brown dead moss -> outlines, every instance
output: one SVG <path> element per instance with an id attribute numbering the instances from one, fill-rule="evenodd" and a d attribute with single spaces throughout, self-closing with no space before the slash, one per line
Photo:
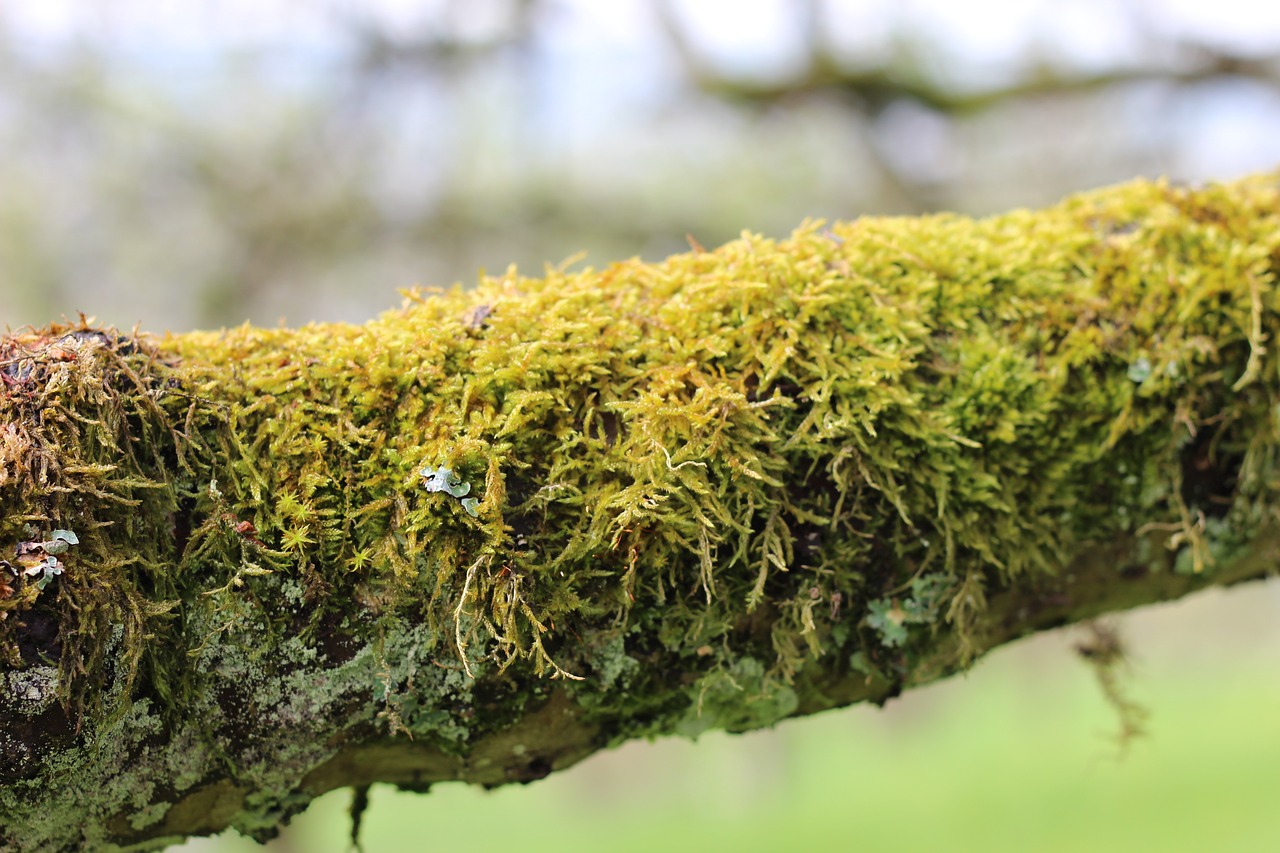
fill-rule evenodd
<path id="1" fill-rule="evenodd" d="M 185 465 L 179 431 L 157 400 L 176 383 L 150 339 L 96 328 L 82 316 L 78 322 L 10 335 L 0 341 L 0 490 L 4 514 L 0 522 L 0 548 L 18 555 L 63 530 L 77 543 L 60 556 L 66 570 L 54 580 L 5 562 L 0 601 L 0 652 L 9 666 L 20 667 L 51 661 L 61 663 L 63 699 L 81 704 L 86 695 L 103 687 L 109 671 L 131 685 L 164 616 L 179 599 L 173 569 L 178 559 L 170 529 L 176 507 L 173 485 Z M 150 681 L 160 690 L 168 683 L 158 670 Z M 110 661 L 105 638 L 116 636 Z"/>

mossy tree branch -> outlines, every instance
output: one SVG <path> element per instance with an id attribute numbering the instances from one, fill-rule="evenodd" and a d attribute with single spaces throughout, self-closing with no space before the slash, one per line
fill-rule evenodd
<path id="1" fill-rule="evenodd" d="M 16 849 L 152 846 L 229 827 L 263 838 L 323 791 L 381 780 L 419 789 L 449 778 L 489 785 L 536 779 L 629 738 L 751 728 L 862 700 L 878 701 L 960 669 L 980 653 L 1026 633 L 1271 572 L 1280 553 L 1278 367 L 1269 343 L 1280 325 L 1280 191 L 1273 176 L 1196 190 L 1141 182 L 1071 198 L 1055 208 L 976 221 L 950 216 L 807 225 L 785 242 L 747 236 L 718 250 L 532 280 L 510 271 L 470 292 L 411 296 L 403 308 L 366 325 L 234 330 L 155 339 L 77 324 L 11 334 L 0 341 L 0 581 L 2 840 Z"/>

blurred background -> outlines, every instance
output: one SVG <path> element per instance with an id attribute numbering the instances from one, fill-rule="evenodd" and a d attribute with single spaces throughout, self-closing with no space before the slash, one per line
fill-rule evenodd
<path id="1" fill-rule="evenodd" d="M 710 248 L 745 229 L 781 237 L 804 218 L 956 210 L 976 214 L 1049 203 L 1068 192 L 1143 175 L 1193 182 L 1227 178 L 1280 166 L 1280 3 L 1179 0 L 423 0 L 43 0 L 0 7 L 0 325 L 41 324 L 82 311 L 106 324 L 158 332 L 244 323 L 361 322 L 398 303 L 401 286 L 465 284 L 514 262 L 530 274 L 566 260 L 596 266 L 635 255 L 654 260 L 687 247 L 686 234 Z M 747 736 L 631 745 L 529 787 L 488 793 L 445 785 L 422 797 L 375 787 L 364 833 L 367 850 L 779 849 L 1114 850 L 1274 850 L 1280 822 L 1272 803 L 1280 773 L 1280 597 L 1272 582 L 1123 617 L 1136 663 L 1127 686 L 1151 710 L 1150 735 L 1116 761 L 1118 719 L 1070 647 L 1078 635 L 1059 632 L 994 654 L 967 675 L 878 708 L 854 708 Z M 345 791 L 321 800 L 273 845 L 277 851 L 345 850 Z M 252 849 L 233 834 L 188 849 Z"/>

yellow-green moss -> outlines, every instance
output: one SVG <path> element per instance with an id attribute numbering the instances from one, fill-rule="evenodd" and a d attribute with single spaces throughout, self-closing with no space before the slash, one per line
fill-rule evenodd
<path id="1" fill-rule="evenodd" d="M 60 525 L 91 539 L 74 564 L 86 582 L 60 585 L 68 610 L 126 623 L 131 669 L 148 609 L 200 593 L 232 619 L 256 576 L 280 570 L 299 580 L 316 615 L 346 612 L 350 595 L 375 614 L 407 608 L 500 665 L 528 655 L 538 671 L 568 672 L 552 653 L 572 618 L 625 619 L 636 600 L 667 602 L 670 643 L 715 641 L 767 599 L 777 672 L 785 676 L 821 649 L 836 608 L 853 615 L 927 569 L 979 587 L 1062 565 L 1074 543 L 1145 523 L 1175 525 L 1193 572 L 1213 560 L 1205 532 L 1228 508 L 1188 505 L 1180 450 L 1198 439 L 1205 455 L 1247 452 L 1231 423 L 1265 408 L 1263 320 L 1273 311 L 1274 182 L 1263 180 L 1199 192 L 1146 183 L 1075 198 L 1048 213 L 1019 212 L 979 222 L 947 216 L 806 226 L 782 244 L 750 235 L 718 251 L 526 280 L 511 270 L 470 292 L 411 297 L 404 308 L 367 325 L 193 333 L 154 345 L 82 324 L 13 338 L 6 351 L 9 437 L 4 484 L 16 489 L 1 535 L 14 542 Z M 422 466 L 446 466 L 474 485 L 475 513 L 421 486 Z M 0 607 L 23 609 L 39 597 L 30 584 Z M 87 650 L 77 641 L 62 662 L 75 675 Z"/>
<path id="2" fill-rule="evenodd" d="M 604 744 L 637 735 L 757 726 L 822 705 L 813 695 L 833 679 L 873 677 L 880 693 L 954 669 L 984 648 L 986 601 L 993 593 L 1060 570 L 1086 549 L 1120 537 L 1167 546 L 1177 570 L 1206 574 L 1248 548 L 1257 529 L 1275 523 L 1279 379 L 1270 338 L 1279 328 L 1280 192 L 1270 176 L 1197 190 L 1140 182 L 1075 197 L 1054 208 L 975 221 L 951 215 L 806 225 L 785 241 L 748 235 L 717 250 L 530 279 L 510 270 L 468 291 L 410 294 L 402 307 L 368 324 L 190 333 L 158 341 L 76 325 L 10 336 L 0 351 L 0 548 L 67 529 L 80 536 L 64 575 L 41 590 L 21 577 L 1 603 L 0 641 L 11 669 L 42 663 L 32 632 L 53 619 L 63 692 L 97 708 L 109 682 L 121 704 L 144 695 L 172 715 L 283 702 L 277 683 L 359 660 L 365 675 L 313 704 L 364 695 L 362 732 L 405 733 L 459 756 L 554 696 L 542 679 L 559 677 Z M 297 805 L 283 775 L 238 824 L 257 832 Z M 230 756 L 237 748 L 209 725 L 204 748 Z M 424 480 L 441 468 L 457 476 L 437 489 Z M 299 743 L 298 764 L 324 760 Z M 1143 572 L 1166 564 L 1158 547 Z M 169 820 L 156 808 L 138 820 Z"/>
<path id="3" fill-rule="evenodd" d="M 575 622 L 626 620 L 635 602 L 665 602 L 663 634 L 673 646 L 722 641 L 765 600 L 774 672 L 785 677 L 824 646 L 838 600 L 845 619 L 929 570 L 975 589 L 1061 566 L 1077 543 L 1149 523 L 1173 525 L 1194 572 L 1209 569 L 1208 524 L 1225 524 L 1224 483 L 1192 495 L 1183 471 L 1267 446 L 1237 425 L 1267 412 L 1276 383 L 1262 373 L 1265 321 L 1274 316 L 1275 189 L 1270 178 L 1198 192 L 1145 183 L 1078 197 L 1049 212 L 1019 212 L 978 222 L 951 216 L 807 226 L 782 243 L 748 235 L 719 250 L 528 280 L 511 271 L 467 292 L 411 296 L 404 308 L 363 327 L 334 326 L 192 334 L 167 341 L 200 405 L 194 426 L 209 440 L 222 506 L 202 499 L 200 510 L 224 535 L 212 571 L 253 564 L 294 573 L 310 589 L 340 588 L 374 610 L 408 608 L 500 665 L 528 655 L 538 671 L 571 672 L 574 653 L 554 654 Z M 478 519 L 420 482 L 422 466 L 446 466 L 474 485 Z M 263 549 L 224 532 L 232 520 L 252 522 Z M 954 618 L 978 618 L 955 600 Z"/>

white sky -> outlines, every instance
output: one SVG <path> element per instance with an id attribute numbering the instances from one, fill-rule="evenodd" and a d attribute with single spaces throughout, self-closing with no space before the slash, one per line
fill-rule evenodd
<path id="1" fill-rule="evenodd" d="M 870 50 L 883 43 L 892 23 L 908 22 L 912 31 L 925 34 L 965 59 L 998 63 L 1017 60 L 1034 43 L 1049 40 L 1079 58 L 1107 59 L 1134 47 L 1130 10 L 1140 11 L 1145 25 L 1170 34 L 1220 40 L 1261 52 L 1280 47 L 1280 4 L 1255 0 L 1071 0 L 827 0 L 832 31 L 843 41 Z M 323 49 L 341 39 L 335 23 L 344 10 L 361 9 L 409 31 L 440 19 L 443 0 L 340 0 L 329 3 L 288 0 L 37 0 L 7 4 L 2 14 L 20 43 L 44 47 L 88 35 L 117 43 L 130 53 L 140 48 L 199 51 L 229 45 L 294 44 Z M 696 29 L 700 43 L 723 61 L 782 66 L 794 61 L 800 42 L 786 0 L 678 0 L 682 17 Z M 592 39 L 615 46 L 651 42 L 655 32 L 645 0 L 557 0 L 558 18 L 592 33 Z M 454 29 L 480 38 L 503 16 L 504 0 L 470 0 Z"/>
<path id="2" fill-rule="evenodd" d="M 452 162 L 449 135 L 438 131 L 441 120 L 470 121 L 502 140 L 518 134 L 519 145 L 464 151 L 469 167 L 500 184 L 507 172 L 525 168 L 545 148 L 553 167 L 568 161 L 584 187 L 595 172 L 627 173 L 631 162 L 655 162 L 654 151 L 677 166 L 687 162 L 696 172 L 704 147 L 687 144 L 719 117 L 714 106 L 682 112 L 663 110 L 683 85 L 648 0 L 552 0 L 529 78 L 499 81 L 507 89 L 471 89 L 447 110 L 394 109 L 404 135 L 401 153 L 422 162 Z M 87 42 L 107 53 L 111 73 L 145 81 L 141 91 L 160 86 L 177 102 L 225 74 L 227 52 L 255 52 L 273 82 L 301 88 L 326 86 L 349 44 L 343 14 L 372 11 L 391 26 L 411 35 L 440 24 L 443 9 L 461 6 L 466 14 L 449 24 L 451 34 L 484 38 L 503 17 L 503 0 L 132 0 L 0 0 L 4 43 L 34 58 Z M 1280 2 L 1247 0 L 826 0 L 828 32 L 845 60 L 873 65 L 885 61 L 903 32 L 921 42 L 936 78 L 965 89 L 996 85 L 1021 77 L 1037 61 L 1107 69 L 1147 55 L 1145 43 L 1211 39 L 1263 55 L 1280 53 Z M 1274 87 L 1239 85 L 1189 87 L 1166 109 L 1158 94 L 1141 93 L 1149 120 L 1132 120 L 1170 153 L 1153 169 L 1196 181 L 1275 167 L 1280 136 L 1280 95 Z M 672 0 L 702 51 L 729 69 L 776 73 L 795 66 L 804 42 L 784 0 Z M 913 172 L 943 178 L 964 170 L 965 145 L 951 136 L 956 129 L 921 109 L 881 118 L 907 125 L 891 155 L 914 158 Z M 1043 149 L 1045 158 L 1075 148 L 1092 160 L 1106 160 L 1087 130 L 1066 127 L 1066 145 Z M 415 204 L 436 185 L 424 169 L 401 191 Z M 771 148 L 796 150 L 751 139 L 756 174 L 766 170 Z M 685 202 L 695 210 L 703 199 L 697 181 L 690 181 Z M 805 142 L 803 123 L 786 127 L 788 146 Z M 860 158 L 859 138 L 834 137 L 851 143 L 840 164 Z M 399 197 L 399 184 L 385 191 L 390 209 Z M 1132 114 L 1133 98 L 1109 105 Z M 1038 169 L 1034 151 L 1014 154 Z M 194 108 L 207 109 L 210 99 L 191 98 Z M 731 120 L 715 132 L 737 133 Z M 517 110 L 519 122 L 502 121 Z M 819 156 L 831 149 L 814 143 Z"/>
<path id="3" fill-rule="evenodd" d="M 995 86 L 1024 75 L 1028 67 L 1044 61 L 1101 69 L 1124 67 L 1151 42 L 1208 41 L 1259 55 L 1280 55 L 1280 2 L 1248 0 L 825 0 L 826 26 L 844 61 L 873 65 L 887 58 L 896 35 L 904 32 L 928 46 L 924 60 L 935 77 L 963 90 Z M 0 6 L 0 21 L 8 25 L 8 43 L 35 54 L 88 41 L 108 51 L 115 68 L 182 91 L 217 78 L 228 50 L 256 51 L 270 60 L 263 72 L 292 87 L 325 86 L 328 72 L 348 46 L 342 22 L 347 15 L 372 15 L 403 32 L 421 34 L 424 28 L 446 26 L 452 34 L 482 38 L 501 24 L 508 0 L 328 0 L 28 0 Z M 554 130 L 560 142 L 614 134 L 647 103 L 660 103 L 681 85 L 649 0 L 554 0 L 539 48 L 546 52 L 536 90 L 555 94 L 527 113 Z M 706 56 L 728 70 L 771 76 L 797 68 L 805 39 L 788 9 L 793 0 L 672 0 L 686 29 Z M 1191 162 L 1174 164 L 1192 175 L 1224 175 L 1273 166 L 1280 120 L 1273 92 L 1262 91 L 1251 104 L 1222 103 L 1212 94 L 1196 99 L 1178 134 L 1196 136 Z"/>

